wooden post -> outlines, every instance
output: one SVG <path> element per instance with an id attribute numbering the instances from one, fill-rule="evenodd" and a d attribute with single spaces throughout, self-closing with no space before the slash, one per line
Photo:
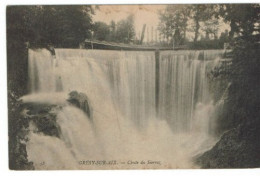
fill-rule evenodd
<path id="1" fill-rule="evenodd" d="M 160 57 L 160 53 L 159 49 L 156 49 L 155 52 L 155 102 L 156 114 L 157 118 L 159 114 L 159 92 L 160 78 L 159 80 L 160 76 L 160 65 L 159 61 Z"/>

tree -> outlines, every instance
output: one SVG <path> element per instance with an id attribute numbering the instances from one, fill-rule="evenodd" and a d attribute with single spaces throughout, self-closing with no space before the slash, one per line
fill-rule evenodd
<path id="1" fill-rule="evenodd" d="M 218 127 L 221 132 L 241 126 L 249 131 L 245 132 L 241 132 L 238 134 L 246 134 L 251 133 L 256 139 L 260 131 L 255 131 L 251 129 L 259 129 L 258 127 L 260 123 L 259 118 L 260 111 L 259 110 L 259 100 L 260 90 L 259 92 L 260 82 L 259 77 L 260 71 L 259 67 L 260 63 L 259 56 L 259 43 L 260 35 L 251 35 L 258 32 L 257 24 L 259 19 L 259 4 L 226 4 L 224 5 L 219 5 L 217 17 L 223 17 L 224 21 L 230 23 L 231 30 L 230 31 L 228 40 L 228 30 L 221 34 L 220 39 L 225 42 L 228 41 L 232 43 L 232 53 L 231 51 L 232 61 L 227 70 L 224 65 L 217 70 L 216 78 L 217 76 L 226 77 L 231 84 L 228 90 L 228 96 L 225 102 L 222 113 L 217 121 Z M 233 38 L 235 34 L 241 35 L 241 37 Z M 260 143 L 256 142 L 254 145 Z M 258 150 L 259 146 L 256 147 Z"/>
<path id="2" fill-rule="evenodd" d="M 15 38 L 19 38 L 23 42 L 28 41 L 31 43 L 39 45 L 50 43 L 60 47 L 75 47 L 86 38 L 90 37 L 90 30 L 92 27 L 92 20 L 90 14 L 94 12 L 91 6 L 11 6 L 7 8 L 7 25 L 8 37 Z"/>
<path id="3" fill-rule="evenodd" d="M 182 39 L 183 40 L 185 40 L 186 36 L 187 27 L 189 18 L 188 18 L 190 14 L 190 10 L 189 6 L 179 5 L 167 5 L 167 6 L 164 11 L 160 12 L 159 14 L 160 22 L 158 28 L 159 29 L 161 34 L 165 36 L 166 36 L 167 40 L 169 38 L 173 38 L 173 36 L 176 30 L 178 30 L 178 34 L 179 32 Z"/>
<path id="4" fill-rule="evenodd" d="M 110 23 L 110 41 L 116 41 L 116 25 L 115 21 L 112 20 Z"/>
<path id="5" fill-rule="evenodd" d="M 193 20 L 195 24 L 194 29 L 195 34 L 194 41 L 195 43 L 198 40 L 200 27 L 201 27 L 200 22 L 203 22 L 208 20 L 211 19 L 214 14 L 214 5 L 204 4 L 200 4 L 198 5 L 192 5 L 190 6 L 191 12 L 191 17 Z"/>
<path id="6" fill-rule="evenodd" d="M 135 36 L 134 21 L 134 17 L 133 15 L 129 15 L 125 20 L 122 20 L 117 23 L 116 37 L 116 41 L 119 42 L 128 43 L 132 42 Z"/>
<path id="7" fill-rule="evenodd" d="M 110 26 L 103 22 L 96 22 L 93 27 L 94 34 L 94 38 L 101 41 L 108 40 L 106 41 L 110 40 Z"/>
<path id="8" fill-rule="evenodd" d="M 222 32 L 219 38 L 220 42 L 224 43 L 227 42 L 228 42 L 228 30 L 225 30 L 225 32 Z"/>
<path id="9" fill-rule="evenodd" d="M 259 25 L 257 25 L 257 23 L 259 24 L 259 20 L 260 14 L 259 16 L 260 9 L 260 5 L 258 4 L 222 4 L 224 5 L 219 5 L 218 15 L 217 16 L 223 17 L 224 21 L 230 23 L 231 31 L 230 29 L 229 36 L 231 38 L 233 38 L 235 33 L 240 34 L 244 36 L 247 36 L 253 34 L 254 32 L 258 32 L 259 34 Z"/>
<path id="10" fill-rule="evenodd" d="M 209 35 L 212 34 L 214 37 L 214 39 L 217 39 L 217 35 L 219 28 L 219 23 L 217 18 L 212 18 L 208 20 L 204 22 L 203 21 L 203 25 L 202 30 L 204 31 L 206 35 L 206 39 L 208 40 L 210 39 Z"/>

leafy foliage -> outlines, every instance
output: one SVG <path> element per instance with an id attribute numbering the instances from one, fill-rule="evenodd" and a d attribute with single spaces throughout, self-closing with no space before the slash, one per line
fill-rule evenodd
<path id="1" fill-rule="evenodd" d="M 190 10 L 189 5 L 188 7 L 183 5 L 168 5 L 165 10 L 159 13 L 160 23 L 158 27 L 158 28 L 163 35 L 167 38 L 173 38 L 173 36 L 176 30 L 178 30 L 179 31 L 181 36 L 183 41 L 186 37 L 186 34 L 188 23 L 187 23 L 189 18 L 187 17 L 189 16 L 191 11 Z"/>
<path id="2" fill-rule="evenodd" d="M 210 40 L 210 36 L 208 35 L 212 34 L 214 37 L 214 39 L 217 39 L 218 38 L 217 34 L 219 29 L 219 23 L 218 19 L 214 18 L 212 18 L 204 22 L 204 27 L 203 25 L 202 29 L 206 34 L 205 40 Z"/>
<path id="3" fill-rule="evenodd" d="M 117 23 L 116 23 L 112 20 L 110 24 L 111 25 L 108 25 L 102 22 L 96 22 L 94 25 L 93 32 L 94 30 L 94 39 L 100 40 L 103 41 L 107 41 L 123 43 L 130 43 L 134 41 L 135 34 L 134 21 L 134 17 L 132 14 L 125 19 L 122 20 Z"/>
<path id="4" fill-rule="evenodd" d="M 225 103 L 225 108 L 223 113 L 220 117 L 219 121 L 219 125 L 220 131 L 224 131 L 242 124 L 243 125 L 253 123 L 258 123 L 260 114 L 259 107 L 260 101 L 258 97 L 260 96 L 260 79 L 259 77 L 260 73 L 259 64 L 260 66 L 259 53 L 259 43 L 260 35 L 249 37 L 243 37 L 235 40 L 234 44 L 233 57 L 229 72 L 224 72 L 222 76 L 226 76 L 229 81 L 231 85 L 228 92 L 228 97 Z"/>
<path id="5" fill-rule="evenodd" d="M 254 33 L 259 33 L 259 18 L 260 4 L 219 4 L 221 5 L 213 4 L 195 4 L 193 5 L 168 5 L 165 10 L 160 13 L 160 23 L 158 28 L 163 35 L 167 38 L 173 38 L 174 33 L 178 29 L 184 40 L 186 36 L 186 31 L 194 32 L 194 42 L 198 41 L 200 34 L 201 36 L 201 40 L 209 40 L 209 35 L 213 35 L 215 40 L 217 39 L 217 35 L 219 28 L 219 23 L 220 19 L 229 24 L 231 29 L 229 33 L 230 40 L 237 34 L 237 36 L 248 36 Z M 192 22 L 193 24 L 192 29 L 187 28 L 187 24 Z M 206 37 L 201 34 L 202 31 L 205 32 Z"/>
<path id="6" fill-rule="evenodd" d="M 191 17 L 193 20 L 195 24 L 194 29 L 195 34 L 194 41 L 195 43 L 198 39 L 199 33 L 200 26 L 201 28 L 200 22 L 204 22 L 209 20 L 211 19 L 213 14 L 214 14 L 214 5 L 204 4 L 200 4 L 198 5 L 192 5 L 190 6 L 191 10 Z"/>
<path id="7" fill-rule="evenodd" d="M 195 162 L 204 168 L 252 168 L 259 167 L 260 161 L 259 155 L 260 149 L 259 135 L 260 133 L 259 127 L 260 123 L 260 77 L 260 71 L 259 67 L 260 63 L 259 56 L 260 53 L 259 48 L 259 43 L 260 35 L 255 35 L 251 36 L 243 36 L 233 41 L 232 64 L 231 64 L 228 72 L 222 72 L 216 75 L 223 77 L 220 79 L 226 78 L 231 83 L 228 89 L 228 94 L 224 101 L 224 105 L 220 115 L 216 122 L 217 126 L 217 134 L 223 134 L 220 139 L 213 148 L 203 154 L 194 160 Z"/>
<path id="8" fill-rule="evenodd" d="M 92 22 L 90 14 L 92 10 L 90 6 L 11 6 L 7 8 L 7 32 L 9 37 L 14 40 L 18 39 L 19 41 L 24 42 L 28 41 L 34 45 L 40 45 L 49 43 L 54 45 L 58 47 L 77 47 L 79 43 L 85 39 L 90 37 L 90 30 L 92 26 Z"/>
<path id="9" fill-rule="evenodd" d="M 107 23 L 101 22 L 96 22 L 93 27 L 94 35 L 93 37 L 98 40 L 102 41 L 107 40 L 107 42 L 110 38 L 110 29 L 109 25 L 105 24 Z"/>
<path id="10" fill-rule="evenodd" d="M 233 37 L 235 33 L 242 34 L 243 36 L 247 36 L 252 34 L 254 32 L 259 32 L 259 25 L 256 24 L 259 23 L 260 11 L 260 5 L 258 4 L 222 4 L 224 5 L 219 5 L 218 9 L 219 9 L 216 15 L 217 16 L 222 16 L 225 21 L 226 22 L 230 22 L 230 24 L 231 30 L 229 34 L 231 38 Z"/>
<path id="11" fill-rule="evenodd" d="M 10 169 L 19 170 L 23 170 L 25 169 L 30 170 L 34 169 L 33 164 L 33 163 L 28 161 L 27 156 L 26 147 L 27 146 L 23 143 L 28 140 L 26 137 L 27 132 L 26 128 L 28 128 L 29 123 L 28 119 L 24 118 L 21 114 L 21 113 L 23 109 L 22 102 L 18 100 L 18 99 L 17 95 L 10 91 L 8 91 L 8 112 L 9 116 L 8 121 L 8 125 L 9 147 L 9 167 Z"/>
<path id="12" fill-rule="evenodd" d="M 135 16 L 131 15 L 129 16 L 124 20 L 122 20 L 117 23 L 116 36 L 116 41 L 119 42 L 128 43 L 132 42 L 135 36 L 134 21 L 134 17 Z"/>

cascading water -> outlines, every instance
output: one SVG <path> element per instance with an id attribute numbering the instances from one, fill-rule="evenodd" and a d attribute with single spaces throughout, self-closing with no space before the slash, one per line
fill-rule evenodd
<path id="1" fill-rule="evenodd" d="M 221 57 L 221 51 L 210 50 L 208 51 L 202 51 L 198 52 L 190 51 L 175 51 L 174 53 L 171 51 L 166 51 L 161 53 L 160 64 L 160 72 L 159 113 L 159 117 L 166 119 L 172 129 L 177 132 L 190 131 L 194 129 L 197 129 L 195 115 L 196 105 L 199 108 L 204 105 L 212 104 L 212 98 L 209 91 L 208 82 L 207 77 L 210 71 L 217 63 L 213 61 Z"/>
<path id="2" fill-rule="evenodd" d="M 64 107 L 57 112 L 57 122 L 60 127 L 61 137 L 47 136 L 31 131 L 27 145 L 28 158 L 33 162 L 36 169 L 89 169 L 144 168 L 194 168 L 191 158 L 214 144 L 214 139 L 209 135 L 210 125 L 210 119 L 214 114 L 214 104 L 208 89 L 207 73 L 214 67 L 215 60 L 221 57 L 222 51 L 164 51 L 160 52 L 159 93 L 158 113 L 156 113 L 155 84 L 155 57 L 154 52 L 86 50 L 74 49 L 56 49 L 56 58 L 52 57 L 48 50 L 41 49 L 39 50 L 29 50 L 29 77 L 31 94 L 23 97 L 23 101 L 28 102 L 58 104 Z M 74 90 L 85 93 L 88 97 L 93 111 L 92 121 L 79 109 L 65 102 L 69 93 Z M 116 164 L 82 164 L 81 161 L 87 161 L 116 160 Z M 145 164 L 139 163 L 145 160 Z"/>

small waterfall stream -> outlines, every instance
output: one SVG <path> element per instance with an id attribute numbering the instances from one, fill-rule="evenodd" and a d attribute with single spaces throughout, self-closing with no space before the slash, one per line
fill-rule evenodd
<path id="1" fill-rule="evenodd" d="M 155 53 L 148 51 L 115 51 L 68 49 L 56 49 L 56 58 L 52 57 L 48 50 L 39 49 L 37 50 L 29 50 L 29 66 L 30 94 L 23 97 L 23 101 L 39 103 L 59 104 L 64 107 L 57 113 L 57 122 L 61 129 L 61 137 L 46 136 L 38 133 L 30 132 L 27 144 L 27 151 L 29 160 L 34 162 L 35 169 L 114 169 L 119 168 L 123 169 L 160 168 L 195 168 L 192 162 L 192 157 L 212 146 L 216 140 L 209 133 L 212 129 L 210 124 L 214 114 L 214 102 L 208 86 L 208 76 L 207 76 L 222 55 L 222 51 L 211 50 L 207 51 L 160 51 L 159 96 L 158 114 L 156 113 L 155 84 Z M 88 97 L 93 111 L 93 122 L 82 111 L 66 103 L 69 92 L 76 91 L 85 93 Z M 93 160 L 97 161 L 106 160 L 117 160 L 115 165 L 81 165 L 80 161 Z M 130 161 L 138 161 L 138 164 L 126 164 Z M 156 161 L 156 164 L 148 164 L 148 160 Z M 145 160 L 145 164 L 139 163 Z"/>

